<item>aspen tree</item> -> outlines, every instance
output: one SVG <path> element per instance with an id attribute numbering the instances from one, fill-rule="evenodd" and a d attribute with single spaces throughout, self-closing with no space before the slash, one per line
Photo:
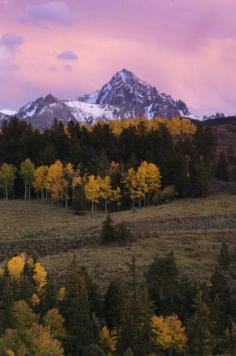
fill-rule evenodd
<path id="1" fill-rule="evenodd" d="M 111 201 L 115 202 L 117 205 L 117 207 L 118 213 L 120 208 L 121 202 L 121 191 L 120 187 L 115 188 L 117 189 L 112 189 L 111 192 Z"/>
<path id="2" fill-rule="evenodd" d="M 111 180 L 109 176 L 104 176 L 106 177 L 102 178 L 98 176 L 98 180 L 100 191 L 100 198 L 104 200 L 105 204 L 105 213 L 107 213 L 108 209 L 108 203 L 111 197 L 112 192 L 111 185 Z"/>
<path id="3" fill-rule="evenodd" d="M 97 203 L 99 203 L 100 195 L 100 187 L 98 179 L 93 175 L 89 176 L 88 175 L 88 179 L 85 185 L 85 195 L 87 200 L 91 202 L 92 206 L 91 205 L 92 211 L 92 213 L 94 213 L 96 206 Z"/>
<path id="4" fill-rule="evenodd" d="M 0 167 L 0 188 L 1 186 L 4 192 L 5 200 L 8 200 L 9 196 L 9 192 L 13 190 L 14 183 L 15 177 L 16 169 L 13 165 L 5 163 Z"/>
<path id="5" fill-rule="evenodd" d="M 40 192 L 42 200 L 47 199 L 47 180 L 48 170 L 48 166 L 46 166 L 42 165 L 42 166 L 37 167 L 34 173 L 34 179 L 33 186 L 36 192 Z"/>
<path id="6" fill-rule="evenodd" d="M 52 198 L 58 200 L 59 202 L 62 198 L 64 189 L 63 178 L 63 167 L 62 163 L 58 160 L 53 164 L 49 167 L 48 172 L 47 178 L 46 187 Z"/>
<path id="7" fill-rule="evenodd" d="M 31 188 L 33 183 L 34 177 L 35 168 L 33 163 L 32 163 L 30 159 L 26 159 L 21 163 L 20 170 L 20 175 L 24 181 L 25 186 L 24 199 L 31 199 Z"/>

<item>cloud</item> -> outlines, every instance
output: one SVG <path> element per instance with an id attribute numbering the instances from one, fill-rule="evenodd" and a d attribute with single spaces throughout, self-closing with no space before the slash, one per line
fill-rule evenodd
<path id="1" fill-rule="evenodd" d="M 50 1 L 45 3 L 32 4 L 28 6 L 26 15 L 20 18 L 20 21 L 26 23 L 28 22 L 33 23 L 51 23 L 62 24 L 67 25 L 71 23 L 73 19 L 73 14 L 68 4 L 64 1 Z"/>
<path id="2" fill-rule="evenodd" d="M 0 79 L 2 80 L 8 76 L 10 72 L 11 73 L 18 71 L 19 67 L 18 65 L 14 64 L 15 53 L 17 48 L 18 47 L 24 43 L 22 42 L 24 42 L 22 37 L 11 33 L 8 33 L 0 37 L 0 71 L 1 71 L 0 75 Z"/>
<path id="3" fill-rule="evenodd" d="M 78 56 L 72 51 L 67 51 L 63 52 L 57 55 L 57 57 L 59 60 L 66 61 L 74 61 L 78 59 Z"/>
<path id="4" fill-rule="evenodd" d="M 71 65 L 67 64 L 63 67 L 68 71 L 72 71 L 72 69 L 73 69 Z"/>
<path id="5" fill-rule="evenodd" d="M 24 41 L 22 37 L 18 35 L 12 33 L 8 33 L 4 35 L 0 38 L 0 45 L 4 46 L 5 47 L 12 49 L 10 50 L 15 50 L 16 48 L 24 43 Z"/>
<path id="6" fill-rule="evenodd" d="M 57 67 L 53 65 L 52 65 L 48 67 L 48 70 L 51 72 L 56 72 L 57 71 Z"/>

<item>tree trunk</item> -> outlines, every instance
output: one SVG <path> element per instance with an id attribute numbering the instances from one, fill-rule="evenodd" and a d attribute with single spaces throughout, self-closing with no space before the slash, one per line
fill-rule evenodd
<path id="1" fill-rule="evenodd" d="M 24 200 L 28 199 L 27 198 L 27 183 L 25 182 L 24 196 Z"/>
<path id="2" fill-rule="evenodd" d="M 105 201 L 105 213 L 107 213 L 108 212 L 107 201 L 106 199 Z"/>
<path id="3" fill-rule="evenodd" d="M 5 199 L 8 200 L 8 183 L 6 181 L 6 187 L 5 185 L 6 191 L 6 195 Z"/>
<path id="4" fill-rule="evenodd" d="M 65 207 L 67 210 L 68 206 L 68 189 L 66 186 L 65 193 Z"/>
<path id="5" fill-rule="evenodd" d="M 139 208 L 141 208 L 141 197 L 139 200 Z"/>

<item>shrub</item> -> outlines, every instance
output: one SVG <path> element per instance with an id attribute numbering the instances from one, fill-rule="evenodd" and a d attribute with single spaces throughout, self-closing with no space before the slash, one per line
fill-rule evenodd
<path id="1" fill-rule="evenodd" d="M 152 200 L 153 204 L 156 205 L 166 202 L 174 200 L 176 196 L 176 192 L 174 186 L 167 186 L 161 191 L 156 192 Z"/>
<path id="2" fill-rule="evenodd" d="M 108 214 L 106 219 L 102 224 L 101 237 L 102 243 L 111 243 L 116 241 L 116 229 L 114 225 L 110 215 L 109 216 Z"/>
<path id="3" fill-rule="evenodd" d="M 106 244 L 107 243 L 117 243 L 123 245 L 125 245 L 133 240 L 133 237 L 130 231 L 126 226 L 124 222 L 120 223 L 122 224 L 114 225 L 114 224 L 109 214 L 103 224 L 102 222 L 101 239 L 102 243 Z"/>
<path id="4" fill-rule="evenodd" d="M 116 238 L 117 242 L 121 244 L 122 245 L 126 245 L 128 243 L 133 241 L 133 237 L 131 232 L 127 227 L 123 221 L 121 224 L 117 225 L 116 230 Z"/>

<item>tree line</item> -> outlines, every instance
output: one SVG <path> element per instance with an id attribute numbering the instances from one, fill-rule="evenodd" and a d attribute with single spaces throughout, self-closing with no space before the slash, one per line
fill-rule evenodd
<path id="1" fill-rule="evenodd" d="M 118 163 L 122 174 L 132 168 L 136 171 L 143 161 L 150 162 L 158 167 L 162 177 L 161 182 L 162 188 L 173 187 L 178 197 L 193 196 L 206 196 L 211 178 L 215 175 L 221 179 L 228 179 L 227 167 L 228 157 L 217 157 L 215 139 L 210 128 L 199 125 L 192 124 L 190 120 L 184 121 L 180 119 L 166 120 L 125 120 L 108 123 L 98 123 L 90 127 L 70 122 L 66 128 L 62 123 L 55 121 L 53 127 L 42 132 L 32 129 L 31 125 L 14 118 L 2 124 L 0 135 L 0 165 L 7 163 L 10 167 L 11 172 L 8 184 L 11 190 L 14 165 L 19 173 L 22 162 L 29 158 L 34 163 L 35 167 L 44 166 L 50 166 L 59 160 L 65 167 L 69 162 L 75 167 L 79 167 L 82 176 L 89 175 L 108 177 L 112 161 Z M 27 193 L 21 176 L 15 172 L 14 197 L 22 197 Z M 235 167 L 235 155 L 231 149 L 230 158 L 231 166 Z M 224 173 L 220 174 L 222 165 Z M 5 165 L 4 170 L 10 170 Z"/>
<path id="2" fill-rule="evenodd" d="M 116 204 L 118 211 L 124 197 L 128 197 L 132 202 L 133 209 L 137 201 L 140 206 L 145 205 L 149 205 L 153 194 L 161 187 L 161 176 L 159 168 L 154 164 L 143 161 L 137 169 L 129 168 L 127 172 L 122 171 L 119 163 L 111 162 L 109 169 L 108 175 L 103 176 L 97 175 L 97 176 L 89 174 L 86 169 L 82 174 L 79 166 L 75 169 L 71 163 L 63 164 L 58 160 L 50 166 L 43 165 L 36 168 L 29 158 L 20 163 L 20 169 L 18 172 L 15 166 L 5 163 L 0 166 L 0 190 L 3 196 L 7 201 L 10 196 L 14 196 L 14 184 L 17 172 L 24 183 L 24 199 L 31 199 L 32 193 L 32 189 L 39 199 L 43 200 L 52 199 L 62 203 L 67 208 L 69 204 L 73 204 L 79 201 L 80 205 L 85 200 L 91 202 L 92 212 L 96 211 L 96 206 L 100 203 L 104 205 L 105 212 L 108 212 L 108 205 L 112 203 Z"/>
<path id="3" fill-rule="evenodd" d="M 179 270 L 173 253 L 161 257 L 157 255 L 142 279 L 138 273 L 135 256 L 128 267 L 128 276 L 126 280 L 116 278 L 111 282 L 106 290 L 101 291 L 87 270 L 74 257 L 69 265 L 63 278 L 56 280 L 47 272 L 35 253 L 31 257 L 24 254 L 14 256 L 3 265 L 0 270 L 0 355 L 66 355 L 99 356 L 106 355 L 113 356 L 179 355 L 236 355 L 236 307 L 231 288 L 233 277 L 233 261 L 227 245 L 223 243 L 214 272 L 209 283 L 200 285 L 190 282 Z"/>

